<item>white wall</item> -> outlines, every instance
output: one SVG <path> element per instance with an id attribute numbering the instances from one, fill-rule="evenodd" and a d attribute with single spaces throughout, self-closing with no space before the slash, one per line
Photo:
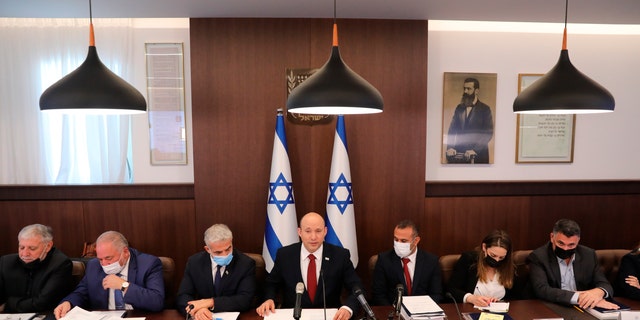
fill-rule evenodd
<path id="1" fill-rule="evenodd" d="M 135 19 L 136 28 L 135 35 L 137 45 L 135 54 L 137 58 L 135 71 L 136 77 L 134 85 L 146 98 L 146 74 L 145 43 L 184 43 L 185 91 L 185 101 L 187 148 L 187 165 L 151 165 L 150 158 L 149 123 L 147 113 L 133 116 L 133 135 L 134 183 L 138 184 L 151 183 L 194 183 L 193 156 L 193 139 L 191 126 L 192 122 L 191 101 L 191 87 L 189 25 L 189 19 Z"/>
<path id="2" fill-rule="evenodd" d="M 563 24 L 499 23 L 429 21 L 428 48 L 428 75 L 426 181 L 523 180 L 623 180 L 640 178 L 640 142 L 637 138 L 640 134 L 636 124 L 640 119 L 640 58 L 640 26 L 608 26 L 568 25 L 568 50 L 570 59 L 576 68 L 609 90 L 616 99 L 615 112 L 605 114 L 577 115 L 575 131 L 574 162 L 569 164 L 515 164 L 516 134 L 516 116 L 512 111 L 513 102 L 517 94 L 518 73 L 547 73 L 556 63 L 561 52 Z M 489 165 L 449 165 L 441 164 L 443 72 L 472 72 L 497 73 L 497 101 L 496 110 L 494 163 Z"/>

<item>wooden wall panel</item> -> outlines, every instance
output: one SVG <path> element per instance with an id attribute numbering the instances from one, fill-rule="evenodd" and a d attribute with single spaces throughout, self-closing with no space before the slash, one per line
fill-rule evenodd
<path id="1" fill-rule="evenodd" d="M 52 227 L 54 234 L 54 245 L 65 253 L 70 256 L 79 256 L 82 252 L 83 247 L 84 231 L 83 227 L 84 221 L 82 207 L 82 203 L 78 201 L 0 201 L 0 242 L 0 255 L 17 252 L 18 245 L 17 234 L 24 226 L 36 223 L 40 223 Z"/>
<path id="2" fill-rule="evenodd" d="M 174 292 L 176 290 L 185 268 L 187 257 L 202 249 L 202 233 L 195 233 L 195 212 L 192 200 L 125 200 L 107 201 L 84 201 L 86 241 L 93 242 L 103 231 L 114 230 L 121 232 L 128 240 L 131 246 L 141 251 L 155 255 L 172 257 L 176 262 L 176 271 L 174 279 Z"/>
<path id="3" fill-rule="evenodd" d="M 330 56 L 332 21 L 328 19 L 191 19 L 191 32 L 195 189 L 196 207 L 196 228 L 199 233 L 214 222 L 226 222 L 236 234 L 234 242 L 239 249 L 249 252 L 261 252 L 270 166 L 274 133 L 276 108 L 284 107 L 286 100 L 285 69 L 290 68 L 312 68 L 322 66 Z M 338 20 L 340 53 L 348 65 L 380 90 L 385 102 L 383 114 L 352 116 L 345 116 L 358 230 L 360 273 L 366 275 L 366 260 L 381 249 L 390 249 L 392 244 L 392 225 L 404 218 L 419 218 L 424 210 L 424 190 L 426 130 L 427 21 L 353 20 Z M 335 125 L 335 120 L 329 124 L 309 126 L 286 122 L 286 128 L 298 217 L 309 211 L 324 213 Z"/>
<path id="4" fill-rule="evenodd" d="M 554 222 L 561 218 L 569 218 L 578 222 L 582 229 L 581 243 L 596 249 L 619 248 L 631 250 L 640 240 L 636 229 L 640 219 L 636 212 L 640 202 L 640 196 L 627 194 L 621 195 L 609 195 L 515 196 L 470 197 L 466 196 L 452 197 L 426 197 L 425 202 L 425 219 L 428 230 L 426 236 L 430 241 L 420 243 L 423 247 L 439 255 L 455 253 L 471 249 L 479 244 L 484 235 L 493 228 L 502 228 L 508 231 L 512 238 L 515 250 L 526 249 L 534 249 L 548 241 Z M 587 188 L 591 183 L 583 183 Z"/>

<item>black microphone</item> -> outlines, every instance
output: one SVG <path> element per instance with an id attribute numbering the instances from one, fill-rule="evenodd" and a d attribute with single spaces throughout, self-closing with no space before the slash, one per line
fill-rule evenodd
<path id="1" fill-rule="evenodd" d="M 327 319 L 326 314 L 326 297 L 325 284 L 323 272 L 322 267 L 320 271 L 320 275 L 322 286 L 322 292 L 323 304 L 323 308 L 324 320 L 325 320 Z"/>
<path id="2" fill-rule="evenodd" d="M 395 313 L 396 315 L 400 314 L 402 303 L 402 299 L 404 291 L 404 287 L 401 283 L 396 286 L 396 292 L 397 294 L 395 306 Z"/>
<path id="3" fill-rule="evenodd" d="M 454 305 L 456 309 L 459 319 L 460 320 L 464 319 L 463 318 L 458 306 L 458 304 L 456 300 L 450 292 L 446 292 L 446 297 L 450 298 L 454 303 Z"/>
<path id="4" fill-rule="evenodd" d="M 363 291 L 358 287 L 357 286 L 353 288 L 353 293 L 357 298 L 360 303 L 364 309 L 369 319 L 371 319 L 376 320 L 375 315 L 373 311 L 363 295 Z"/>
<path id="5" fill-rule="evenodd" d="M 293 312 L 293 318 L 297 320 L 299 320 L 301 316 L 301 303 L 302 295 L 305 289 L 304 284 L 303 282 L 298 282 L 295 289 L 296 293 L 296 297 L 295 306 Z"/>

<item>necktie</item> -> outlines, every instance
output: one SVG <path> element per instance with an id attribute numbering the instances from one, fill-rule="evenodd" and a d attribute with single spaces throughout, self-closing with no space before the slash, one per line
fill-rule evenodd
<path id="1" fill-rule="evenodd" d="M 410 261 L 410 259 L 408 258 L 402 258 L 404 273 L 406 287 L 407 291 L 407 295 L 411 295 L 412 290 L 411 279 L 410 273 L 408 268 L 408 264 Z"/>
<path id="2" fill-rule="evenodd" d="M 316 270 L 315 256 L 313 254 L 309 254 L 309 262 L 307 274 L 307 289 L 311 302 L 313 303 L 315 296 L 317 287 Z"/>
<path id="3" fill-rule="evenodd" d="M 114 294 L 114 299 L 115 309 L 118 310 L 124 310 L 125 308 L 124 300 L 123 299 L 123 295 L 122 291 L 118 289 L 115 289 L 113 290 Z M 121 277 L 121 274 L 117 274 L 118 277 Z"/>
<path id="4" fill-rule="evenodd" d="M 221 268 L 222 268 L 219 264 L 216 268 L 216 272 L 215 276 L 214 285 L 216 294 L 216 298 L 217 297 L 221 295 L 222 288 L 221 281 Z"/>

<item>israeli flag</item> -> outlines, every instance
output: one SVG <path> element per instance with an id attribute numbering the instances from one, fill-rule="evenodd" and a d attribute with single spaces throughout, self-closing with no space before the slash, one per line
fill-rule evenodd
<path id="1" fill-rule="evenodd" d="M 344 119 L 343 115 L 339 115 L 337 120 L 336 131 L 334 140 L 332 160 L 331 168 L 328 187 L 328 192 L 326 210 L 327 217 L 326 222 L 328 231 L 325 240 L 327 242 L 348 249 L 350 252 L 351 260 L 355 268 L 358 263 L 358 256 L 352 186 L 349 161 L 347 147 L 346 133 Z"/>
<path id="2" fill-rule="evenodd" d="M 265 261 L 266 271 L 270 272 L 273 267 L 276 256 L 277 250 L 282 247 L 293 243 L 298 242 L 297 225 L 297 221 L 291 173 L 282 111 L 278 110 L 269 183 L 269 190 L 267 204 L 267 216 L 265 228 L 263 247 L 263 257 Z"/>

